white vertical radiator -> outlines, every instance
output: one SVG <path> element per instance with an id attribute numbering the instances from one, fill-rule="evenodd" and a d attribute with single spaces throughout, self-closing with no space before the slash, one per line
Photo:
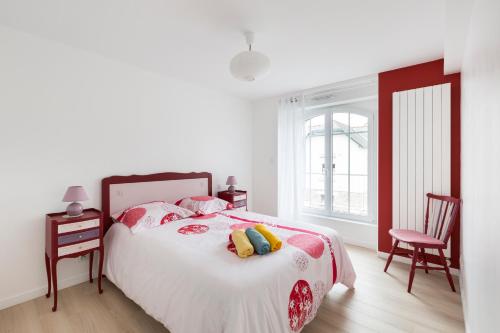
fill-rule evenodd
<path id="1" fill-rule="evenodd" d="M 439 85 L 393 93 L 393 211 L 392 218 L 393 228 L 423 231 L 426 203 L 426 193 L 431 192 L 435 194 L 450 195 L 451 169 L 451 96 L 450 84 Z M 449 257 L 449 248 L 444 254 Z M 431 208 L 430 215 L 434 212 Z M 433 229 L 433 224 L 428 226 Z"/>

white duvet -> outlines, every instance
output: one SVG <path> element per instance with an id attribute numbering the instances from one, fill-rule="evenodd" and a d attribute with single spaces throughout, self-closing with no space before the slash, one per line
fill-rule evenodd
<path id="1" fill-rule="evenodd" d="M 110 228 L 105 237 L 105 275 L 118 287 L 149 314 L 162 323 L 173 333 L 233 333 L 298 332 L 313 319 L 324 296 L 336 282 L 352 288 L 356 277 L 349 257 L 339 236 L 334 230 L 308 224 L 286 223 L 270 216 L 240 211 L 225 211 L 203 218 L 191 218 L 175 221 L 134 235 L 124 224 L 116 223 Z M 244 260 L 228 250 L 228 236 L 233 229 L 247 227 L 257 222 L 266 223 L 268 228 L 282 239 L 283 243 L 281 250 L 262 256 L 255 255 Z"/>

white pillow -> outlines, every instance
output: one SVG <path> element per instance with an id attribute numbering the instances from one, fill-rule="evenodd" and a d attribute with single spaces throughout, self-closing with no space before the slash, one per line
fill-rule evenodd
<path id="1" fill-rule="evenodd" d="M 115 219 L 119 222 L 125 224 L 134 234 L 145 229 L 149 229 L 177 220 L 186 218 L 197 214 L 189 210 L 172 204 L 161 201 L 155 201 L 134 206 L 127 209 L 121 213 Z"/>
<path id="2" fill-rule="evenodd" d="M 180 200 L 176 202 L 176 205 L 194 212 L 199 215 L 206 215 L 222 211 L 227 210 L 233 209 L 233 205 L 226 201 L 216 197 L 208 196 L 196 196 L 194 197 L 187 197 Z"/>

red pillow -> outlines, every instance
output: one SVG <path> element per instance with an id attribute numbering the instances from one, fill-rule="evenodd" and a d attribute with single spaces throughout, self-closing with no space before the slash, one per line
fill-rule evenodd
<path id="1" fill-rule="evenodd" d="M 180 200 L 176 202 L 176 205 L 194 212 L 199 215 L 206 215 L 219 212 L 224 210 L 228 210 L 233 209 L 233 205 L 226 201 L 216 197 L 208 196 L 196 196 L 192 197 L 187 197 Z"/>

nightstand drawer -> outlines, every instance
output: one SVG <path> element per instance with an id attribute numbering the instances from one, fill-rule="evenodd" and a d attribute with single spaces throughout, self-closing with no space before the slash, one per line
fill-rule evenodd
<path id="1" fill-rule="evenodd" d="M 242 200 L 246 200 L 247 196 L 246 194 L 241 194 L 239 195 L 235 195 L 233 198 L 233 200 L 234 202 Z"/>
<path id="2" fill-rule="evenodd" d="M 71 243 L 80 242 L 91 239 L 99 237 L 99 230 L 100 229 L 96 228 L 90 230 L 71 234 L 67 235 L 62 235 L 58 236 L 58 245 L 60 246 Z"/>
<path id="3" fill-rule="evenodd" d="M 58 234 L 74 231 L 81 230 L 98 227 L 101 220 L 97 219 L 93 219 L 93 220 L 82 221 L 78 222 L 63 224 L 58 225 Z"/>
<path id="4" fill-rule="evenodd" d="M 89 241 L 75 244 L 58 248 L 58 256 L 62 256 L 87 250 L 90 249 L 99 247 L 100 243 L 99 239 Z"/>
<path id="5" fill-rule="evenodd" d="M 246 207 L 247 203 L 247 201 L 245 200 L 241 200 L 237 201 L 234 201 L 233 206 L 235 208 Z"/>

